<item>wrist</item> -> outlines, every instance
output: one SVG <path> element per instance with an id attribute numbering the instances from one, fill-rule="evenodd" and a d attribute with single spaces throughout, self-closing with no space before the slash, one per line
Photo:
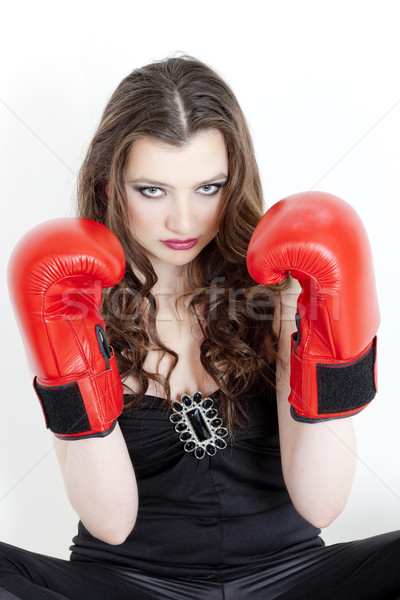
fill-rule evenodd
<path id="1" fill-rule="evenodd" d="M 376 337 L 368 346 L 355 356 L 346 360 L 342 360 L 310 355 L 304 353 L 301 357 L 296 354 L 296 334 L 292 334 L 291 371 L 290 378 L 291 392 L 289 396 L 292 417 L 296 420 L 304 422 L 315 422 L 319 420 L 336 419 L 350 416 L 359 412 L 371 402 L 376 393 Z"/>
<path id="2" fill-rule="evenodd" d="M 34 380 L 34 388 L 42 407 L 47 427 L 58 437 L 72 439 L 78 439 L 88 437 L 101 437 L 109 434 L 113 430 L 117 417 L 121 414 L 123 403 L 123 390 L 117 369 L 115 357 L 113 352 L 109 359 L 108 368 L 98 373 L 91 374 L 78 378 L 69 378 L 55 381 L 37 377 Z"/>

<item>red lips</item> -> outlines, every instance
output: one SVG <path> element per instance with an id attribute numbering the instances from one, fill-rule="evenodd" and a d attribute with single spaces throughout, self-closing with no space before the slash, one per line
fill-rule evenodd
<path id="1" fill-rule="evenodd" d="M 181 240 L 177 239 L 161 240 L 163 244 L 164 244 L 170 248 L 176 250 L 186 250 L 190 249 L 195 246 L 198 240 L 198 238 L 193 239 L 193 238 L 189 239 Z"/>

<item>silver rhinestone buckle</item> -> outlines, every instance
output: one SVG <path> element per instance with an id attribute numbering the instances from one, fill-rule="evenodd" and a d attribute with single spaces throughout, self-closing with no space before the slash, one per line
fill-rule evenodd
<path id="1" fill-rule="evenodd" d="M 214 401 L 208 397 L 203 399 L 201 392 L 195 392 L 192 397 L 185 394 L 181 396 L 181 402 L 173 401 L 171 405 L 172 413 L 169 418 L 172 423 L 175 424 L 175 429 L 179 434 L 179 438 L 184 444 L 184 449 L 187 453 L 192 452 L 197 459 L 202 459 L 205 455 L 214 456 L 218 449 L 222 449 L 226 448 L 227 444 L 223 438 L 227 436 L 228 432 L 227 428 L 223 426 L 222 420 L 218 415 L 218 411 L 214 406 Z"/>

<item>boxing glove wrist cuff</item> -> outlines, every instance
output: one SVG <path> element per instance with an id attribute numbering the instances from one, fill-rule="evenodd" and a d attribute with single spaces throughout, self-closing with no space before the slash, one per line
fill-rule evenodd
<path id="1" fill-rule="evenodd" d="M 321 362 L 321 357 L 314 357 L 305 355 L 301 358 L 296 355 L 296 333 L 292 337 L 291 376 L 291 392 L 289 398 L 291 405 L 291 414 L 294 419 L 303 422 L 313 422 L 350 416 L 359 412 L 373 399 L 376 393 L 376 336 L 367 348 L 362 351 L 359 355 L 348 361 L 342 361 L 334 360 Z"/>
<path id="2" fill-rule="evenodd" d="M 76 440 L 92 438 L 100 438 L 108 436 L 114 429 L 117 423 L 115 419 L 110 428 L 105 431 L 98 432 L 94 433 L 93 432 L 86 434 L 82 434 L 70 436 L 71 435 L 60 434 L 53 432 L 55 436 L 59 439 L 71 441 L 69 440 Z"/>
<path id="3" fill-rule="evenodd" d="M 43 380 L 36 377 L 33 382 L 34 388 L 42 407 L 47 427 L 58 437 L 73 439 L 104 436 L 110 434 L 114 427 L 116 418 L 121 414 L 123 403 L 123 392 L 117 369 L 114 354 L 109 360 L 110 368 L 100 373 L 58 385 L 50 385 L 55 382 Z"/>

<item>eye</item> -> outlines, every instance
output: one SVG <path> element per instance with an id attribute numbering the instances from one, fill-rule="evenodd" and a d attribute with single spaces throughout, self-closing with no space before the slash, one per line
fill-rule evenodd
<path id="1" fill-rule="evenodd" d="M 216 195 L 223 186 L 223 183 L 211 183 L 202 186 L 198 189 L 201 194 L 206 195 Z"/>
<path id="2" fill-rule="evenodd" d="M 162 196 L 164 192 L 160 188 L 152 186 L 147 186 L 149 187 L 139 187 L 135 189 L 138 191 L 144 196 L 148 198 L 158 198 Z"/>

